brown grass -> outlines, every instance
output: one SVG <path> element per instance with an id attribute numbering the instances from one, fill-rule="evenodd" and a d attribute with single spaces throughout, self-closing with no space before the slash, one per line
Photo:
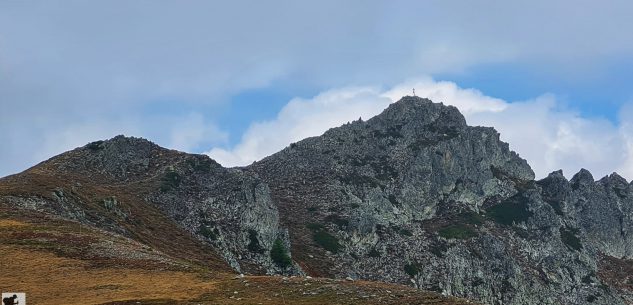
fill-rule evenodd
<path id="1" fill-rule="evenodd" d="M 140 183 L 124 183 L 120 185 L 105 178 L 95 178 L 89 179 L 83 174 L 68 174 L 61 177 L 56 176 L 44 166 L 33 168 L 20 174 L 0 179 L 0 216 L 19 216 L 30 221 L 38 220 L 44 216 L 25 210 L 16 210 L 9 204 L 3 204 L 2 196 L 29 197 L 43 198 L 54 203 L 53 193 L 55 189 L 62 188 L 66 197 L 80 204 L 88 219 L 96 220 L 105 218 L 128 232 L 128 236 L 132 239 L 175 258 L 208 268 L 230 272 L 230 268 L 218 254 L 210 247 L 197 240 L 190 234 L 179 227 L 152 204 L 145 201 L 144 197 L 153 186 L 154 181 L 148 181 Z M 111 196 L 115 196 L 119 202 L 119 208 L 129 214 L 128 218 L 124 219 L 112 214 L 104 208 L 100 201 Z M 76 227 L 80 225 L 67 222 L 62 226 L 69 227 Z M 52 221 L 49 217 L 40 221 L 47 223 Z M 96 179 L 99 183 L 91 179 Z"/>
<path id="2" fill-rule="evenodd" d="M 436 304 L 440 305 L 467 304 L 462 300 L 446 298 L 434 293 L 420 291 L 409 287 L 390 284 L 359 281 L 346 281 L 327 279 L 286 278 L 275 276 L 236 277 L 235 275 L 202 268 L 192 268 L 162 253 L 155 254 L 159 260 L 136 258 L 129 254 L 144 250 L 142 245 L 125 238 L 90 228 L 78 229 L 63 221 L 59 222 L 54 220 L 30 222 L 24 220 L 8 219 L 5 214 L 0 223 L 0 268 L 4 276 L 0 277 L 0 290 L 26 292 L 29 304 L 267 304 Z M 125 248 L 125 252 L 105 253 L 108 258 L 96 258 L 88 254 L 85 245 L 93 245 L 96 241 Z"/>
<path id="3" fill-rule="evenodd" d="M 160 271 L 137 269 L 105 268 L 90 268 L 90 264 L 79 260 L 59 257 L 53 254 L 40 251 L 35 251 L 13 246 L 0 246 L 0 261 L 4 262 L 2 268 L 4 276 L 0 281 L 1 291 L 21 291 L 27 294 L 29 303 L 36 304 L 94 304 L 132 299 L 154 299 L 167 298 L 175 300 L 185 300 L 194 295 L 199 295 L 215 289 L 216 285 L 215 281 L 203 281 L 197 274 L 173 271 Z"/>
<path id="4" fill-rule="evenodd" d="M 9 246 L 0 246 L 0 257 L 3 273 L 13 275 L 0 280 L 0 288 L 4 291 L 20 291 L 26 293 L 29 303 L 34 304 L 228 304 L 312 304 L 436 304 L 440 305 L 467 304 L 462 300 L 445 298 L 434 293 L 424 292 L 407 287 L 380 283 L 339 281 L 328 279 L 316 279 L 269 277 L 264 276 L 237 278 L 228 275 L 220 279 L 207 279 L 201 273 L 158 270 L 108 268 L 95 268 L 84 261 L 60 257 L 50 253 Z"/>
<path id="5" fill-rule="evenodd" d="M 173 151 L 157 152 L 159 160 L 151 171 L 127 181 L 120 181 L 92 172 L 72 172 L 61 170 L 60 165 L 71 164 L 84 152 L 77 150 L 51 159 L 20 174 L 0 179 L 0 291 L 26 291 L 29 304 L 272 304 L 433 304 L 442 305 L 467 304 L 462 300 L 443 297 L 437 294 L 392 284 L 326 279 L 285 278 L 275 276 L 237 277 L 213 249 L 201 243 L 170 220 L 154 205 L 145 201 L 148 194 L 157 188 L 159 181 L 154 176 L 161 168 L 179 160 L 179 154 Z M 53 191 L 62 187 L 67 199 L 79 204 L 92 222 L 105 218 L 112 224 L 126 232 L 124 236 L 57 217 L 51 214 L 14 207 L 5 196 L 45 199 L 55 207 Z M 100 201 L 111 196 L 116 196 L 121 208 L 130 215 L 126 220 L 106 211 Z M 314 263 L 309 265 L 316 274 L 328 274 L 328 265 Z"/>

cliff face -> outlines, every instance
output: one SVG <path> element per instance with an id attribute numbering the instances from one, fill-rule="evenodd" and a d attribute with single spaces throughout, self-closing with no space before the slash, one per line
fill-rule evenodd
<path id="1" fill-rule="evenodd" d="M 596 182 L 588 171 L 582 170 L 569 181 L 558 171 L 537 182 L 527 162 L 511 151 L 493 128 L 468 126 L 457 109 L 416 97 L 405 97 L 369 121 L 356 121 L 327 131 L 324 135 L 303 140 L 248 167 L 226 169 L 207 157 L 166 150 L 144 140 L 122 137 L 95 142 L 54 158 L 23 173 L 0 180 L 2 200 L 18 208 L 40 210 L 145 241 L 169 250 L 164 244 L 191 243 L 183 257 L 191 256 L 203 261 L 201 251 L 241 272 L 260 274 L 284 273 L 405 283 L 423 289 L 481 301 L 487 304 L 625 304 L 632 301 L 630 273 L 626 271 L 633 252 L 633 186 L 615 173 Z M 292 260 L 290 265 L 271 253 L 286 253 Z"/>
<path id="2" fill-rule="evenodd" d="M 555 174 L 537 183 L 528 164 L 500 141 L 498 133 L 493 128 L 469 127 L 457 109 L 414 97 L 406 97 L 367 122 L 358 121 L 328 131 L 323 136 L 303 140 L 247 168 L 256 173 L 270 186 L 273 200 L 280 206 L 282 224 L 290 230 L 293 254 L 307 272 L 327 276 L 360 278 L 413 284 L 421 288 L 474 299 L 490 304 L 576 304 L 591 303 L 615 304 L 622 301 L 615 294 L 603 290 L 598 274 L 598 253 L 619 254 L 631 243 L 620 237 L 620 229 L 609 227 L 618 223 L 623 211 L 617 195 L 608 195 L 604 182 L 587 181 L 587 186 L 573 188 L 574 182 L 562 186 L 549 183 L 559 177 Z M 585 192 L 585 205 L 567 202 L 558 188 L 569 189 L 569 197 L 577 201 Z M 556 209 L 570 205 L 579 206 L 565 215 Z M 612 235 L 614 229 L 618 231 L 617 236 L 604 239 L 601 235 Z M 566 201 L 557 206 L 553 200 Z M 604 211 L 599 205 L 609 206 Z"/>
<path id="3" fill-rule="evenodd" d="M 299 269 L 293 266 L 280 268 L 270 259 L 270 249 L 277 238 L 284 244 L 288 244 L 287 232 L 278 227 L 279 214 L 270 197 L 268 186 L 256 177 L 244 174 L 242 170 L 224 168 L 206 156 L 187 154 L 162 148 L 146 140 L 119 136 L 110 140 L 94 142 L 51 159 L 20 174 L 4 178 L 0 183 L 3 187 L 4 200 L 17 207 L 42 211 L 130 237 L 160 249 L 167 247 L 183 259 L 192 259 L 193 253 L 204 252 L 199 259 L 202 264 L 220 260 L 238 272 L 259 273 L 299 273 Z"/>

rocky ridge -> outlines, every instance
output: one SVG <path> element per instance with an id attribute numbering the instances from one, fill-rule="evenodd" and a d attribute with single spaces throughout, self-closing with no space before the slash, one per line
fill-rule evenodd
<path id="1" fill-rule="evenodd" d="M 509 149 L 492 127 L 470 127 L 456 108 L 416 97 L 405 97 L 374 118 L 352 122 L 329 130 L 323 135 L 302 140 L 248 167 L 226 169 L 207 157 L 166 150 L 146 140 L 122 137 L 94 142 L 43 163 L 23 173 L 0 180 L 1 201 L 12 206 L 43 211 L 143 241 L 159 247 L 170 240 L 155 238 L 156 232 L 145 232 L 146 228 L 166 225 L 148 222 L 147 210 L 169 220 L 179 236 L 174 245 L 185 240 L 207 249 L 236 271 L 253 274 L 296 274 L 400 283 L 492 304 L 626 304 L 633 301 L 630 291 L 633 278 L 614 267 L 630 265 L 632 250 L 633 185 L 615 173 L 597 181 L 584 169 L 568 181 L 559 171 L 537 182 L 527 162 Z"/>

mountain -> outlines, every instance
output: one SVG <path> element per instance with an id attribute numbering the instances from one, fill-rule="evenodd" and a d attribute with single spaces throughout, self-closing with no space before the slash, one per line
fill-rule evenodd
<path id="1" fill-rule="evenodd" d="M 383 113 L 366 121 L 358 120 L 301 141 L 247 167 L 225 168 L 207 157 L 164 149 L 146 140 L 120 136 L 104 141 L 97 141 L 55 157 L 24 172 L 0 179 L 0 208 L 3 224 L 0 229 L 9 231 L 0 240 L 8 253 L 37 250 L 90 264 L 95 268 L 122 268 L 127 270 L 164 270 L 166 279 L 176 275 L 213 274 L 212 284 L 193 281 L 198 293 L 219 285 L 236 285 L 227 277 L 232 271 L 253 275 L 247 280 L 273 282 L 279 290 L 306 276 L 319 277 L 322 285 L 358 290 L 360 303 L 381 300 L 388 303 L 461 302 L 424 291 L 466 298 L 486 304 L 630 304 L 633 300 L 633 239 L 633 185 L 615 173 L 596 181 L 588 171 L 582 170 L 569 181 L 558 171 L 537 182 L 527 162 L 509 149 L 492 127 L 469 127 L 457 108 L 410 96 L 390 105 Z M 400 286 L 380 286 L 379 282 L 407 285 L 420 289 L 417 296 Z M 315 304 L 349 300 L 337 294 L 328 299 L 315 300 Z M 391 293 L 396 288 L 406 292 L 398 297 Z M 274 275 L 301 276 L 282 280 Z M 299 297 L 294 302 L 313 302 Z M 366 292 L 372 284 L 374 297 Z M 31 230 L 37 224 L 47 229 Z M 343 282 L 326 279 L 350 279 Z"/>

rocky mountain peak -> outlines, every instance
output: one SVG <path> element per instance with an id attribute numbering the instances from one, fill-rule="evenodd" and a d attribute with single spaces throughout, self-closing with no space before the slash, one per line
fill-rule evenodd
<path id="1" fill-rule="evenodd" d="M 406 125 L 416 129 L 427 125 L 434 125 L 454 128 L 459 129 L 466 127 L 466 120 L 456 107 L 452 106 L 448 106 L 441 103 L 435 103 L 428 99 L 414 96 L 405 96 L 398 101 L 392 104 L 380 114 L 368 121 L 371 122 L 380 122 L 384 124 L 395 125 Z"/>
<path id="2" fill-rule="evenodd" d="M 24 183 L 3 188 L 22 191 L 27 181 L 40 181 L 31 187 L 41 193 L 36 204 L 51 213 L 114 232 L 131 232 L 144 238 L 164 237 L 174 232 L 181 234 L 174 246 L 180 247 L 180 237 L 187 236 L 214 250 L 223 261 L 239 272 L 257 274 L 290 274 L 386 281 L 473 299 L 486 304 L 619 304 L 626 304 L 611 279 L 631 281 L 628 274 L 623 277 L 606 276 L 613 264 L 630 265 L 633 249 L 633 190 L 625 179 L 614 173 L 596 182 L 589 170 L 581 169 L 569 182 L 559 169 L 538 182 L 527 162 L 512 151 L 494 128 L 469 126 L 457 108 L 414 96 L 405 96 L 371 119 L 358 121 L 328 130 L 325 134 L 294 143 L 280 152 L 246 167 L 226 169 L 204 155 L 194 155 L 163 148 L 145 139 L 121 136 L 94 142 L 51 159 L 21 178 Z M 32 199 L 15 200 L 15 192 L 4 192 L 12 206 L 33 207 Z M 167 238 L 152 244 L 161 246 Z"/>
<path id="3" fill-rule="evenodd" d="M 152 142 L 146 139 L 137 137 L 129 137 L 122 135 L 118 135 L 110 139 L 94 141 L 85 145 L 81 149 L 94 153 L 105 153 L 110 155 L 115 153 L 121 155 L 147 156 L 152 151 L 167 151 L 168 149 L 163 148 Z"/>
<path id="4" fill-rule="evenodd" d="M 618 174 L 618 173 L 615 172 L 611 174 L 606 176 L 599 180 L 600 183 L 609 186 L 624 188 L 628 187 L 628 181 L 623 177 Z"/>
<path id="5" fill-rule="evenodd" d="M 547 178 L 554 179 L 562 179 L 567 180 L 564 175 L 562 169 L 560 170 L 554 171 L 549 174 Z"/>
<path id="6" fill-rule="evenodd" d="M 582 168 L 579 172 L 574 175 L 570 181 L 574 189 L 583 188 L 585 188 L 591 185 L 595 182 L 593 175 L 586 169 Z"/>
<path id="7" fill-rule="evenodd" d="M 194 155 L 164 148 L 144 138 L 130 137 L 119 135 L 110 139 L 94 141 L 78 148 L 55 157 L 43 163 L 50 170 L 61 173 L 80 172 L 90 176 L 99 174 L 100 178 L 127 181 L 147 178 L 166 171 L 171 171 L 174 166 L 182 162 L 188 162 L 192 164 L 202 163 L 209 167 L 221 168 L 220 165 L 205 155 Z"/>

